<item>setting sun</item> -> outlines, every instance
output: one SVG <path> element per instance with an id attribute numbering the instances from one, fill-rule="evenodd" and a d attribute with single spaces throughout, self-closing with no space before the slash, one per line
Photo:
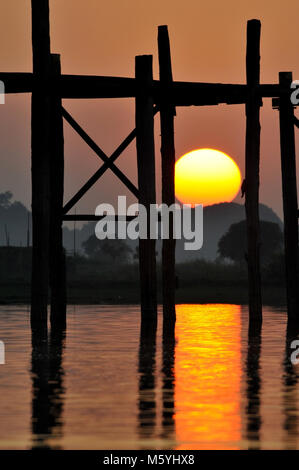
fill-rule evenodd
<path id="1" fill-rule="evenodd" d="M 239 168 L 232 158 L 223 152 L 217 150 L 206 148 L 192 151 L 184 155 L 176 162 L 175 171 L 175 188 L 176 196 L 182 203 L 191 205 L 202 204 L 205 206 L 223 202 L 231 202 L 236 196 L 239 191 L 241 183 L 241 174 Z"/>

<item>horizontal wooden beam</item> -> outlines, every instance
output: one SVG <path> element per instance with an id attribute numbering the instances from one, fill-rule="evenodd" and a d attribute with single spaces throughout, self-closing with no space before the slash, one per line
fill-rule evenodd
<path id="1" fill-rule="evenodd" d="M 134 78 L 79 75 L 62 75 L 55 85 L 53 81 L 48 85 L 52 88 L 57 86 L 57 93 L 64 99 L 93 99 L 116 98 L 135 98 L 138 91 L 136 83 Z M 174 106 L 193 106 L 216 105 L 221 103 L 232 104 L 241 104 L 246 102 L 247 98 L 247 85 L 239 84 L 206 83 L 196 82 L 181 82 L 175 81 L 169 91 Z M 5 83 L 5 93 L 26 93 L 32 92 L 36 85 L 37 81 L 32 73 L 0 73 L 0 80 Z M 279 84 L 262 84 L 257 87 L 257 94 L 261 97 L 265 97 L 274 98 L 290 92 L 281 88 Z M 160 100 L 160 81 L 153 81 L 153 86 L 151 91 L 154 98 L 154 102 L 158 104 Z"/>
<path id="2" fill-rule="evenodd" d="M 0 80 L 4 83 L 5 87 L 5 94 L 26 93 L 32 93 L 34 86 L 33 87 L 34 79 L 32 73 L 0 73 Z"/>
<path id="3" fill-rule="evenodd" d="M 280 85 L 278 84 L 259 84 L 258 86 L 259 96 L 262 98 L 273 98 L 281 96 L 281 95 L 286 93 L 290 93 L 290 89 L 282 89 Z"/>
<path id="4" fill-rule="evenodd" d="M 64 75 L 61 81 L 60 88 L 61 96 L 66 99 L 84 99 L 88 98 L 92 99 L 111 98 L 134 98 L 136 95 L 136 86 L 134 78 L 112 77 L 69 75 Z"/>
<path id="5" fill-rule="evenodd" d="M 239 84 L 206 83 L 194 82 L 181 82 L 175 81 L 169 88 L 169 92 L 170 100 L 174 106 L 193 106 L 216 105 L 221 103 L 232 104 L 242 104 L 246 102 L 248 94 L 247 85 Z M 63 75 L 59 87 L 62 98 L 84 99 L 85 98 L 95 99 L 106 98 L 135 98 L 138 93 L 138 89 L 134 78 L 128 78 L 105 77 L 87 76 L 79 76 Z M 257 94 L 261 97 L 276 97 L 287 90 L 281 90 L 278 84 L 262 84 L 257 89 Z M 160 82 L 156 80 L 153 83 L 153 87 L 149 91 L 153 96 L 155 104 L 159 104 L 161 92 L 165 98 L 165 89 L 161 90 Z"/>
<path id="6" fill-rule="evenodd" d="M 173 82 L 172 89 L 169 87 L 169 94 L 170 96 L 168 101 L 172 102 L 176 106 L 194 106 L 217 105 L 221 103 L 234 104 L 241 104 L 246 102 L 247 98 L 247 90 L 246 85 L 235 85 L 215 83 L 178 82 Z"/>
<path id="7" fill-rule="evenodd" d="M 135 98 L 138 93 L 138 88 L 134 78 L 99 77 L 93 76 L 78 76 L 64 75 L 58 85 L 60 95 L 64 98 L 82 99 L 87 98 L 93 99 L 110 98 Z M 247 89 L 246 85 L 235 85 L 215 83 L 177 82 L 173 82 L 173 85 L 169 89 L 170 100 L 173 102 L 174 106 L 211 105 L 216 105 L 220 103 L 226 103 L 231 104 L 238 103 L 243 104 L 247 99 Z M 160 88 L 160 81 L 153 81 L 153 87 L 149 91 L 153 96 L 155 105 L 160 103 L 161 92 L 165 98 L 165 90 Z"/>
<path id="8" fill-rule="evenodd" d="M 103 98 L 132 98 L 136 96 L 135 82 L 135 78 L 96 76 L 74 75 L 62 75 L 56 82 L 52 80 L 49 83 L 49 87 L 56 88 L 58 93 L 61 97 L 66 99 Z M 38 84 L 37 78 L 31 73 L 0 73 L 0 79 L 5 85 L 6 93 L 28 93 L 33 91 Z"/>

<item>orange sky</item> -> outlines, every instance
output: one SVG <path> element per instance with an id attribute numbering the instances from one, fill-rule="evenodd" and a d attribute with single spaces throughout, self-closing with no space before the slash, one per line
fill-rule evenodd
<path id="1" fill-rule="evenodd" d="M 63 73 L 71 73 L 134 76 L 134 55 L 154 53 L 154 73 L 157 78 L 157 25 L 168 23 L 171 41 L 174 79 L 183 80 L 242 83 L 245 79 L 245 43 L 247 19 L 258 18 L 262 21 L 261 78 L 263 82 L 277 82 L 278 71 L 293 70 L 295 79 L 299 79 L 298 1 L 294 0 L 255 0 L 247 1 L 233 0 L 208 2 L 169 0 L 111 0 L 107 3 L 96 0 L 50 0 L 51 14 L 52 51 L 61 53 Z M 176 151 L 178 157 L 190 150 L 200 147 L 215 147 L 234 157 L 243 172 L 244 168 L 244 106 L 221 106 L 216 107 L 178 109 L 176 121 Z M 0 176 L 0 191 L 11 189 L 17 198 L 30 205 L 30 97 L 8 96 L 5 106 L 0 106 L 1 169 Z M 109 155 L 134 125 L 134 104 L 132 100 L 92 101 L 66 102 L 65 106 Z M 30 0 L 15 0 L 1 3 L 0 28 L 0 71 L 31 71 L 31 61 Z M 267 99 L 262 110 L 261 181 L 261 201 L 269 205 L 281 214 L 281 194 L 278 129 L 278 115 L 271 108 L 271 103 Z M 79 188 L 98 166 L 99 159 L 66 126 L 66 200 Z M 107 175 L 77 207 L 78 212 L 94 212 L 95 206 L 102 201 L 114 201 L 113 194 L 126 194 L 113 175 Z M 119 160 L 119 164 L 134 181 L 136 177 L 135 150 L 134 143 Z M 159 123 L 157 118 L 156 135 L 158 182 L 160 177 L 159 147 Z"/>

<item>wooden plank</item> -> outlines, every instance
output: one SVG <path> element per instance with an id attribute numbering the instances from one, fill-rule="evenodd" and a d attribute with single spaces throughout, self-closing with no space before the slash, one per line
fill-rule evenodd
<path id="1" fill-rule="evenodd" d="M 259 20 L 249 20 L 247 26 L 247 43 L 246 70 L 247 82 L 250 94 L 246 106 L 246 150 L 245 179 L 246 183 L 245 204 L 247 224 L 248 254 L 249 312 L 249 317 L 250 323 L 258 323 L 262 322 L 262 308 L 261 285 L 260 260 L 260 238 L 259 215 L 259 174 L 260 152 L 260 110 L 261 100 L 256 94 L 256 87 L 258 86 L 260 78 L 260 32 L 261 26 Z"/>
<path id="2" fill-rule="evenodd" d="M 281 86 L 287 88 L 289 92 L 280 98 L 279 109 L 280 134 L 281 154 L 282 185 L 283 199 L 284 227 L 285 260 L 286 266 L 286 279 L 287 299 L 288 317 L 290 321 L 299 321 L 299 287 L 298 264 L 298 218 L 297 214 L 298 210 L 296 173 L 296 156 L 294 126 L 294 110 L 290 98 L 292 77 L 292 73 L 288 72 L 281 72 L 279 75 L 279 82 Z"/>
<path id="3" fill-rule="evenodd" d="M 63 123 L 61 99 L 54 90 L 51 96 L 51 154 L 50 177 L 50 201 L 51 205 L 50 210 L 50 256 L 49 260 L 50 274 L 51 302 L 51 314 L 50 318 L 52 328 L 66 328 L 66 272 L 65 253 L 63 245 L 62 216 L 64 185 L 64 146 Z M 53 78 L 59 76 L 61 72 L 60 56 L 56 54 L 51 54 L 51 74 Z"/>
<path id="4" fill-rule="evenodd" d="M 162 202 L 169 207 L 175 203 L 175 154 L 174 131 L 174 121 L 175 109 L 172 104 L 173 100 L 171 96 L 167 95 L 172 86 L 172 70 L 169 38 L 167 26 L 159 26 L 158 33 L 159 69 L 162 98 L 160 104 L 161 149 L 162 173 Z M 176 319 L 175 300 L 175 289 L 176 285 L 175 272 L 175 242 L 173 230 L 173 214 L 170 212 L 169 223 L 169 239 L 162 240 L 162 283 L 163 305 L 163 331 L 173 331 Z"/>
<path id="5" fill-rule="evenodd" d="M 48 84 L 50 79 L 50 54 L 49 9 L 48 0 L 32 0 L 32 34 L 33 56 L 33 71 L 38 83 L 38 85 L 32 95 L 32 223 L 32 235 L 33 243 L 32 254 L 31 321 L 32 327 L 47 326 L 47 314 L 49 275 L 48 263 L 49 259 L 49 237 L 50 215 L 50 167 L 51 151 L 50 114 L 51 110 Z"/>
<path id="6" fill-rule="evenodd" d="M 136 70 L 136 79 L 138 86 L 138 94 L 136 98 L 136 130 L 137 134 L 136 138 L 139 192 L 139 203 L 146 207 L 148 218 L 148 239 L 139 239 L 139 256 L 140 278 L 141 300 L 141 311 L 142 321 L 153 323 L 157 323 L 157 310 L 156 251 L 156 245 L 155 240 L 150 240 L 149 234 L 150 204 L 156 204 L 155 173 L 154 121 L 154 106 L 152 94 L 152 56 L 137 56 L 135 64 Z"/>

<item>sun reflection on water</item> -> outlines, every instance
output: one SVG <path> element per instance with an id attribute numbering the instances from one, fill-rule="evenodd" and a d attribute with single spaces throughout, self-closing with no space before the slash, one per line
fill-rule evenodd
<path id="1" fill-rule="evenodd" d="M 177 317 L 176 336 L 178 340 L 176 348 L 175 374 L 176 378 L 175 396 L 176 408 L 176 438 L 179 443 L 178 449 L 236 449 L 241 438 L 240 390 L 241 384 L 241 331 L 240 306 L 236 305 L 177 305 Z"/>
<path id="2" fill-rule="evenodd" d="M 0 449 L 28 449 L 39 447 L 55 449 L 217 449 L 298 449 L 299 409 L 299 365 L 291 364 L 292 342 L 299 338 L 299 331 L 287 328 L 284 309 L 264 308 L 263 331 L 248 333 L 248 311 L 246 306 L 205 304 L 201 305 L 178 305 L 175 337 L 162 337 L 162 312 L 160 308 L 157 335 L 147 329 L 140 331 L 140 306 L 78 306 L 68 311 L 68 330 L 66 335 L 51 334 L 47 341 L 30 333 L 28 311 L 23 307 L 0 307 L 0 331 L 6 347 L 7 363 L 0 368 Z"/>

